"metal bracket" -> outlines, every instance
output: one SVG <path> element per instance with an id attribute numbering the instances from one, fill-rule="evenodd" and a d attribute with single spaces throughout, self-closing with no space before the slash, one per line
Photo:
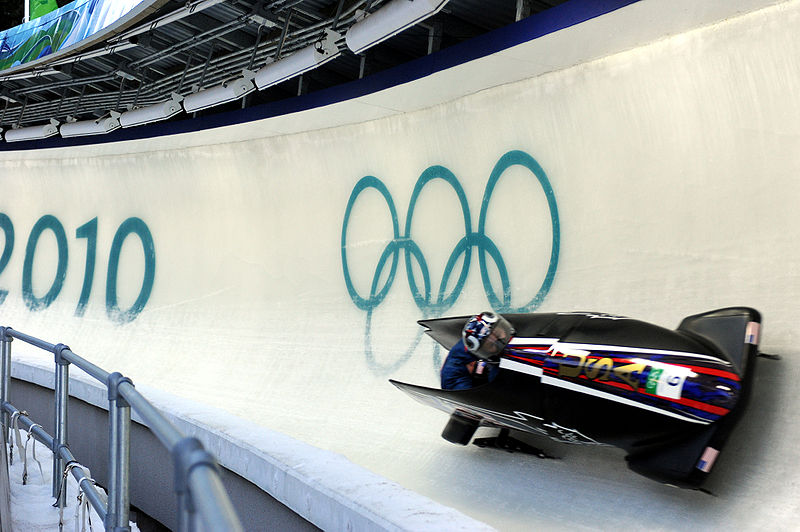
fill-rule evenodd
<path id="1" fill-rule="evenodd" d="M 55 363 L 58 365 L 66 366 L 71 363 L 63 358 L 63 351 L 70 351 L 70 349 L 66 344 L 60 343 L 55 346 L 53 351 L 55 356 Z"/>
<path id="2" fill-rule="evenodd" d="M 126 382 L 133 385 L 131 379 L 122 375 L 122 374 L 118 372 L 110 373 L 107 381 L 108 393 L 108 401 L 116 401 L 117 406 L 130 406 L 119 393 L 119 385 L 124 382 Z"/>

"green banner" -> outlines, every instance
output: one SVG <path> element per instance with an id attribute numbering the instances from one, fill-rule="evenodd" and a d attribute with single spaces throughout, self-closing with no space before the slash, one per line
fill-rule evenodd
<path id="1" fill-rule="evenodd" d="M 30 20 L 33 20 L 53 11 L 59 8 L 56 0 L 26 0 L 29 1 L 30 13 Z"/>

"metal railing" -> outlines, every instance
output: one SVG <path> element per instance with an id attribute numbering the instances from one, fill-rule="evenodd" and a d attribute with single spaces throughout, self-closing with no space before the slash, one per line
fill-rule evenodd
<path id="1" fill-rule="evenodd" d="M 186 437 L 136 390 L 131 380 L 117 372 L 109 373 L 74 353 L 64 344 L 51 344 L 7 327 L 0 327 L 0 414 L 4 427 L 10 428 L 10 417 L 22 423 L 35 438 L 53 451 L 53 496 L 62 511 L 65 505 L 65 489 L 61 489 L 63 479 L 71 473 L 95 510 L 102 519 L 106 530 L 129 531 L 129 513 L 130 495 L 129 488 L 131 407 L 140 416 L 150 430 L 171 454 L 175 468 L 175 487 L 178 510 L 178 532 L 195 530 L 195 521 L 198 514 L 206 530 L 232 532 L 244 530 L 222 483 L 217 463 L 196 438 Z M 68 418 L 69 368 L 72 363 L 107 387 L 109 406 L 108 495 L 97 489 L 82 467 L 74 467 L 78 464 L 68 447 L 67 422 Z M 52 437 L 25 414 L 8 402 L 11 368 L 11 343 L 14 338 L 54 354 L 55 358 L 55 425 Z"/>

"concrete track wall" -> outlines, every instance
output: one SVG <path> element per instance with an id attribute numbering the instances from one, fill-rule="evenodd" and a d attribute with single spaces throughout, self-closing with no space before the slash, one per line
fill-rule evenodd
<path id="1" fill-rule="evenodd" d="M 173 486 L 173 463 L 170 454 L 152 433 L 144 425 L 134 422 L 131 426 L 131 505 L 139 509 L 149 517 L 172 530 L 178 530 L 178 505 Z M 272 529 L 293 532 L 319 530 L 311 524 L 286 507 L 265 494 L 261 489 L 224 468 L 220 470 L 225 488 L 246 530 L 264 530 L 264 523 L 269 523 Z M 98 485 L 108 488 L 108 430 L 108 412 L 83 401 L 73 399 L 70 403 L 69 432 L 72 436 L 69 442 L 70 448 L 81 464 L 89 468 Z M 31 418 L 43 421 L 54 418 L 53 390 L 22 380 L 13 379 L 11 383 L 10 402 L 24 405 Z M 143 529 L 142 521 L 134 521 Z M 5 450 L 0 446 L 0 451 L 5 457 Z"/>
<path id="2" fill-rule="evenodd" d="M 16 239 L 0 283 L 8 293 L 1 309 L 4 323 L 25 332 L 64 341 L 76 352 L 149 385 L 228 410 L 244 418 L 346 456 L 357 463 L 498 527 L 637 525 L 659 528 L 788 525 L 798 517 L 796 420 L 790 411 L 798 392 L 796 301 L 800 295 L 800 223 L 795 206 L 800 196 L 800 103 L 800 41 L 796 38 L 800 1 L 761 2 L 762 9 L 715 18 L 709 25 L 580 64 L 571 65 L 415 110 L 366 121 L 281 135 L 256 134 L 258 123 L 160 139 L 79 148 L 0 153 L 1 210 Z M 443 354 L 418 332 L 417 318 L 482 310 L 593 310 L 623 314 L 674 327 L 686 315 L 728 305 L 753 305 L 765 315 L 762 350 L 783 355 L 782 362 L 764 362 L 752 411 L 718 465 L 717 497 L 706 500 L 635 477 L 614 450 L 557 448 L 566 460 L 552 463 L 452 447 L 437 438 L 445 419 L 402 396 L 385 381 L 388 377 L 432 385 Z M 636 8 L 641 24 L 660 12 L 660 3 L 647 0 L 605 16 L 621 18 Z M 86 275 L 87 253 L 97 217 L 95 275 Z M 94 278 L 91 295 L 82 299 L 88 277 Z"/>

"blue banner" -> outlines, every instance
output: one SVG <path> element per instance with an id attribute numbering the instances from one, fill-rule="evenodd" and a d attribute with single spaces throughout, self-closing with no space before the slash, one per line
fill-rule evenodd
<path id="1" fill-rule="evenodd" d="M 76 0 L 65 6 L 19 26 L 0 32 L 0 71 L 33 61 L 73 45 L 111 25 L 145 0 Z"/>

